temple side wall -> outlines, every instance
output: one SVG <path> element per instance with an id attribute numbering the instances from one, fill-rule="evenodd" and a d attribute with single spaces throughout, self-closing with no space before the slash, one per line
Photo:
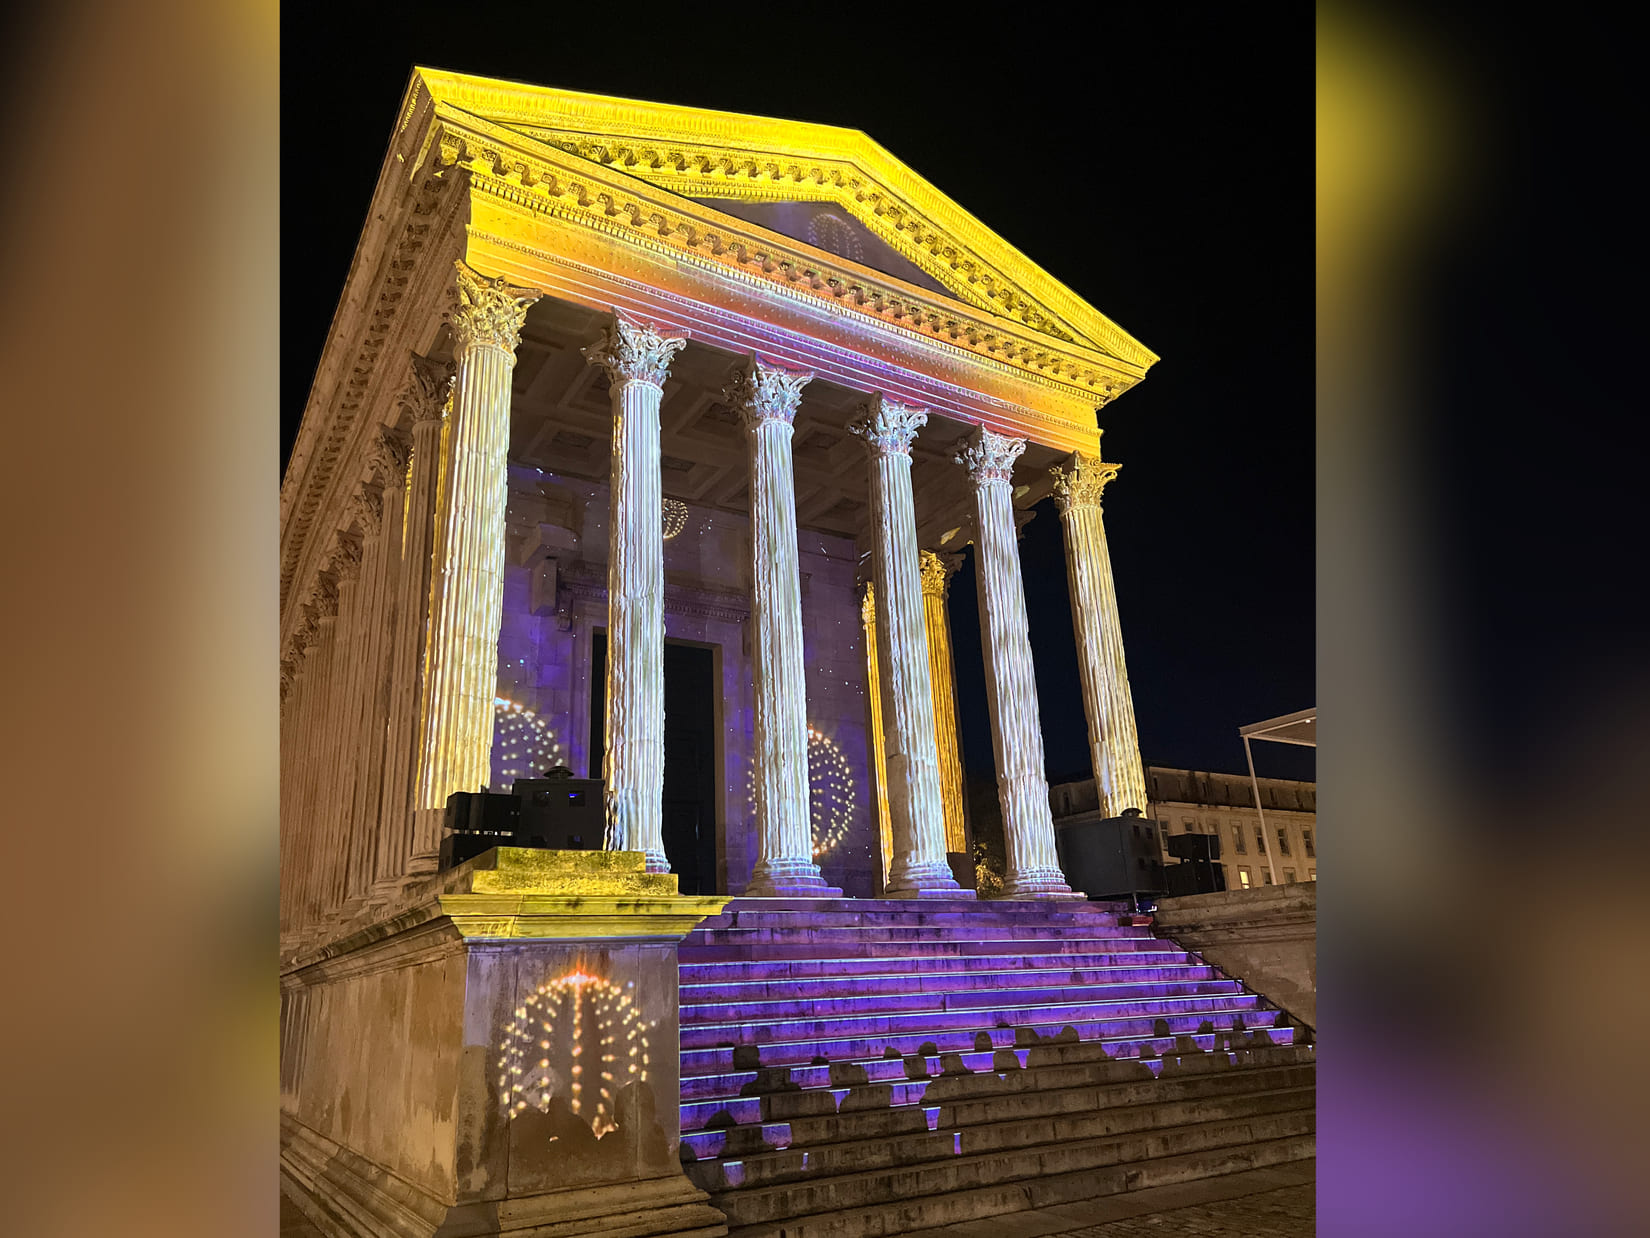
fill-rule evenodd
<path id="1" fill-rule="evenodd" d="M 1155 930 L 1189 950 L 1202 954 L 1210 963 L 1254 989 L 1315 1030 L 1316 962 L 1316 882 L 1310 882 L 1160 899 L 1154 919 Z"/>
<path id="2" fill-rule="evenodd" d="M 593 634 L 606 626 L 607 486 L 513 465 L 510 477 L 503 615 L 499 647 L 499 695 L 534 711 L 559 749 L 556 754 L 579 777 L 601 777 L 601 753 L 590 751 L 591 730 Z M 877 855 L 865 720 L 865 666 L 852 541 L 803 529 L 799 535 L 808 723 L 819 735 L 810 742 L 810 754 L 828 774 L 813 781 L 830 850 L 818 858 L 824 877 L 851 897 L 875 893 Z M 718 652 L 718 889 L 729 894 L 743 893 L 759 853 L 751 777 L 754 746 L 754 679 L 750 648 L 748 517 L 690 505 L 681 528 L 664 542 L 666 639 L 714 646 Z M 508 783 L 507 754 L 495 745 L 492 786 Z"/>

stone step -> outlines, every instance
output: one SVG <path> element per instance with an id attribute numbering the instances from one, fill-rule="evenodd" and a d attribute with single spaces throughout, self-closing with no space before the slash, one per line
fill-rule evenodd
<path id="1" fill-rule="evenodd" d="M 683 1028 L 680 1033 L 683 1075 L 736 1067 L 755 1049 L 761 1054 L 749 1067 L 804 1064 L 819 1056 L 832 1060 L 885 1054 L 891 1049 L 902 1055 L 917 1053 L 926 1042 L 934 1042 L 940 1052 L 979 1048 L 978 1038 L 1031 1029 L 1049 1038 L 1070 1026 L 1080 1039 L 1095 1040 L 1154 1034 L 1161 1035 L 1273 1026 L 1280 1012 L 1262 1009 L 1255 994 L 1236 994 L 1213 998 L 1172 999 L 1164 1005 L 1183 1005 L 1181 1012 L 1112 1013 L 1106 1002 L 933 1013 L 911 1016 L 895 1015 L 773 1023 L 760 1028 L 719 1026 Z M 741 1054 L 733 1036 L 746 1041 Z M 1117 1003 L 1121 1006 L 1138 1009 L 1138 1004 Z"/>
<path id="2" fill-rule="evenodd" d="M 913 918 L 917 916 L 962 916 L 966 918 L 1020 918 L 1037 919 L 1046 916 L 1127 916 L 1130 907 L 1124 901 L 1070 900 L 1064 897 L 1038 901 L 1027 898 L 880 898 L 750 898 L 740 895 L 723 908 L 724 917 L 739 914 L 791 914 L 795 916 L 831 916 L 835 914 Z"/>
<path id="3" fill-rule="evenodd" d="M 975 1100 L 954 1095 L 940 1103 L 930 1103 L 940 1088 L 931 1086 L 920 1103 L 885 1108 L 853 1110 L 683 1131 L 683 1160 L 706 1160 L 725 1155 L 747 1156 L 759 1152 L 903 1135 L 925 1135 L 932 1131 L 1021 1118 L 1046 1117 L 1136 1105 L 1312 1087 L 1316 1070 L 1309 1060 L 1302 1063 L 1240 1067 L 1230 1065 L 1222 1071 L 1137 1077 L 1121 1080 L 1108 1063 L 1032 1068 L 1000 1075 L 953 1076 L 994 1084 Z"/>
<path id="4" fill-rule="evenodd" d="M 746 981 L 833 977 L 868 974 L 967 972 L 985 969 L 1000 969 L 1009 961 L 1027 969 L 1053 968 L 1084 969 L 1112 966 L 1142 966 L 1207 965 L 1202 957 L 1166 944 L 1150 950 L 1039 951 L 1004 957 L 1004 952 L 900 953 L 860 956 L 847 955 L 762 958 L 700 958 L 683 949 L 679 976 L 682 983 L 718 982 L 725 979 Z M 1006 943 L 1021 951 L 1025 943 Z"/>
<path id="5" fill-rule="evenodd" d="M 730 1228 L 784 1221 L 787 1238 L 810 1232 L 798 1227 L 801 1220 L 815 1214 L 899 1204 L 895 1218 L 903 1230 L 944 1223 L 913 1215 L 910 1203 L 925 1196 L 945 1195 L 1050 1175 L 1085 1172 L 1155 1159 L 1232 1148 L 1250 1152 L 1253 1145 L 1310 1136 L 1315 1128 L 1315 1113 L 1308 1107 L 1139 1130 L 1118 1135 L 1098 1135 L 970 1154 L 960 1151 L 942 1160 L 718 1191 L 714 1204 L 727 1215 Z M 719 1166 L 725 1175 L 737 1175 L 738 1161 L 707 1162 Z M 840 1230 L 842 1234 L 879 1231 Z"/>
<path id="6" fill-rule="evenodd" d="M 1173 1155 L 1119 1163 L 1103 1168 L 1057 1172 L 941 1194 L 924 1193 L 922 1178 L 909 1174 L 911 1191 L 894 1202 L 800 1216 L 793 1213 L 782 1220 L 732 1226 L 727 1238 L 880 1238 L 984 1218 L 1049 1207 L 1129 1191 L 1184 1182 L 1312 1158 L 1315 1148 L 1314 1136 L 1305 1134 L 1245 1144 L 1226 1145 Z M 1004 1238 L 1015 1232 L 1005 1227 Z"/>
<path id="7" fill-rule="evenodd" d="M 896 924 L 866 926 L 770 925 L 749 926 L 742 923 L 727 927 L 694 929 L 684 940 L 681 948 L 691 953 L 709 947 L 730 945 L 835 943 L 842 942 L 907 942 L 1005 940 L 1010 941 L 1045 941 L 1075 939 L 1128 942 L 1157 939 L 1149 927 L 1111 927 L 1090 923 L 1056 924 L 1033 923 L 908 925 Z"/>
<path id="8" fill-rule="evenodd" d="M 1034 1052 L 1038 1064 L 1125 1059 L 1155 1071 L 1166 1061 L 1195 1054 L 1273 1049 L 1294 1044 L 1293 1028 L 1285 1026 L 1210 1033 L 1100 1037 L 1062 1044 L 1048 1039 L 1036 1046 L 1009 1047 L 1013 1039 L 1000 1033 L 994 1049 L 950 1049 L 939 1043 L 940 1052 L 955 1052 L 967 1071 L 992 1073 L 1025 1068 Z M 684 1067 L 681 1084 L 683 1130 L 698 1127 L 724 1107 L 740 1122 L 755 1120 L 749 1115 L 764 1112 L 760 1104 L 735 1103 L 761 1099 L 754 1087 L 762 1077 L 755 1068 L 691 1073 Z M 930 1077 L 910 1079 L 906 1060 L 867 1053 L 841 1055 L 836 1063 L 839 1076 L 846 1065 L 863 1067 L 870 1082 L 894 1085 L 893 1104 L 914 1103 L 922 1098 L 930 1078 L 944 1067 L 939 1055 L 919 1056 L 920 1045 L 911 1047 L 912 1068 L 928 1070 Z M 800 1091 L 767 1094 L 770 1116 L 795 1116 L 802 1111 L 791 1107 L 786 1098 L 832 1089 L 831 1066 L 810 1064 L 783 1067 Z M 837 1087 L 839 1097 L 847 1090 Z"/>
<path id="9" fill-rule="evenodd" d="M 1039 957 L 1057 954 L 1129 954 L 1133 952 L 1175 952 L 1174 944 L 1151 936 L 1095 936 L 1091 933 L 1050 938 L 1034 933 L 1019 939 L 979 934 L 927 941 L 868 941 L 862 936 L 845 936 L 839 939 L 796 939 L 792 941 L 767 941 L 760 938 L 745 944 L 682 944 L 678 956 L 684 965 L 703 962 L 790 961 L 797 959 L 820 959 L 834 962 L 840 959 L 921 959 L 936 957 L 1025 955 L 1027 941 L 1035 941 Z"/>
<path id="10" fill-rule="evenodd" d="M 1134 915 L 1104 910 L 1088 903 L 1064 903 L 1060 905 L 1031 905 L 1014 908 L 985 902 L 967 911 L 933 905 L 926 900 L 916 903 L 874 903 L 841 911 L 807 911 L 776 908 L 736 898 L 719 914 L 697 924 L 700 929 L 808 924 L 830 928 L 844 924 L 1095 924 L 1134 924 Z"/>
<path id="11" fill-rule="evenodd" d="M 865 996 L 875 994 L 930 994 L 996 990 L 1001 986 L 1023 988 L 1146 983 L 1183 984 L 1208 981 L 1234 985 L 1211 966 L 1195 966 L 1183 963 L 1156 967 L 1036 968 L 995 968 L 977 971 L 911 972 L 794 979 L 744 980 L 685 983 L 680 986 L 683 1008 L 721 1001 L 755 1002 Z"/>
<path id="12" fill-rule="evenodd" d="M 702 995 L 684 992 L 679 1018 L 682 1026 L 708 1023 L 761 1024 L 788 1017 L 845 1016 L 856 1014 L 955 1010 L 1092 1001 L 1111 1003 L 1139 1000 L 1204 997 L 1241 993 L 1240 981 L 1202 979 L 1184 983 L 1150 980 L 1132 983 L 1060 985 L 903 993 L 873 992 L 861 995 L 824 996 L 801 994 L 786 1000 L 735 999 L 719 993 L 716 1000 L 695 1000 Z"/>
<path id="13" fill-rule="evenodd" d="M 688 1164 L 687 1175 L 699 1188 L 715 1193 L 870 1171 L 919 1166 L 960 1156 L 1013 1153 L 1045 1145 L 1159 1132 L 1173 1128 L 1243 1119 L 1262 1120 L 1313 1108 L 1314 1089 L 1305 1088 L 1164 1100 L 1072 1113 L 1013 1118 L 966 1127 L 945 1124 L 943 1118 L 935 1130 L 896 1136 L 882 1135 L 832 1144 L 767 1150 Z"/>
<path id="14" fill-rule="evenodd" d="M 1042 1000 L 1046 993 L 1036 990 L 1029 1001 L 1014 1003 L 1002 1000 L 937 1010 L 887 1011 L 873 1004 L 871 1010 L 834 1015 L 824 1011 L 814 1018 L 803 1016 L 761 1020 L 754 1018 L 698 1022 L 680 1029 L 680 1045 L 684 1049 L 745 1045 L 767 1047 L 791 1042 L 987 1028 L 1008 1028 L 1024 1025 L 1085 1021 L 1092 1022 L 1156 1015 L 1245 1012 L 1264 1008 L 1256 995 L 1239 991 L 1204 995 L 1115 998 L 1103 990 L 1084 987 L 1074 990 L 1076 997 L 1068 1001 Z"/>

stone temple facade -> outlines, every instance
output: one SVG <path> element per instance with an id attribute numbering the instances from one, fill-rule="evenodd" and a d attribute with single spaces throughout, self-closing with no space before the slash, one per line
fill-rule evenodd
<path id="1" fill-rule="evenodd" d="M 945 594 L 958 549 L 974 544 L 1010 900 L 1073 900 L 1056 856 L 1016 533 L 1031 506 L 1053 494 L 1061 511 L 1097 798 L 1111 813 L 1147 806 L 1100 500 L 1118 465 L 1102 462 L 1095 412 L 1142 380 L 1156 356 L 858 131 L 585 95 L 419 68 L 410 79 L 281 490 L 283 1064 L 290 1170 L 317 1192 L 328 1174 L 448 1201 L 498 1199 L 505 1105 L 469 1058 L 476 1025 L 499 1029 L 554 1000 L 618 1030 L 645 1005 L 657 1038 L 676 1017 L 653 951 L 730 899 L 972 899 Z M 536 861 L 507 855 L 437 873 L 443 811 L 452 792 L 502 787 L 556 765 L 604 782 L 604 850 Z M 678 1102 L 657 1054 L 588 1127 L 602 1142 Z M 373 1044 L 432 1003 L 427 1045 L 374 1056 Z M 429 1051 L 444 1063 L 439 1102 L 408 1099 L 428 1083 Z M 601 965 L 567 943 L 601 943 Z"/>

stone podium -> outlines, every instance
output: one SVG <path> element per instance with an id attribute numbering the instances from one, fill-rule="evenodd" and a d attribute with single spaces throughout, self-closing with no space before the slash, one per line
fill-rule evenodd
<path id="1" fill-rule="evenodd" d="M 674 875 L 646 872 L 643 852 L 562 852 L 499 848 L 423 882 L 400 912 L 289 962 L 281 977 L 282 1186 L 321 1230 L 330 1235 L 415 1238 L 552 1233 L 556 1235 L 709 1236 L 725 1233 L 723 1217 L 681 1173 L 678 1157 L 677 945 L 685 932 L 726 905 L 725 898 L 678 896 Z"/>

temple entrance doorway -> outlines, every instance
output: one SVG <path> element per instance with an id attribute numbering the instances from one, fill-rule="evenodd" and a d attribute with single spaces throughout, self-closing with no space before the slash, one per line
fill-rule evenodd
<path id="1" fill-rule="evenodd" d="M 664 651 L 665 693 L 664 764 L 662 842 L 681 894 L 717 894 L 716 780 L 718 771 L 716 738 L 719 697 L 716 692 L 716 660 L 714 647 L 667 640 Z M 605 631 L 596 631 L 592 640 L 592 669 L 591 754 L 604 752 L 607 638 Z"/>

